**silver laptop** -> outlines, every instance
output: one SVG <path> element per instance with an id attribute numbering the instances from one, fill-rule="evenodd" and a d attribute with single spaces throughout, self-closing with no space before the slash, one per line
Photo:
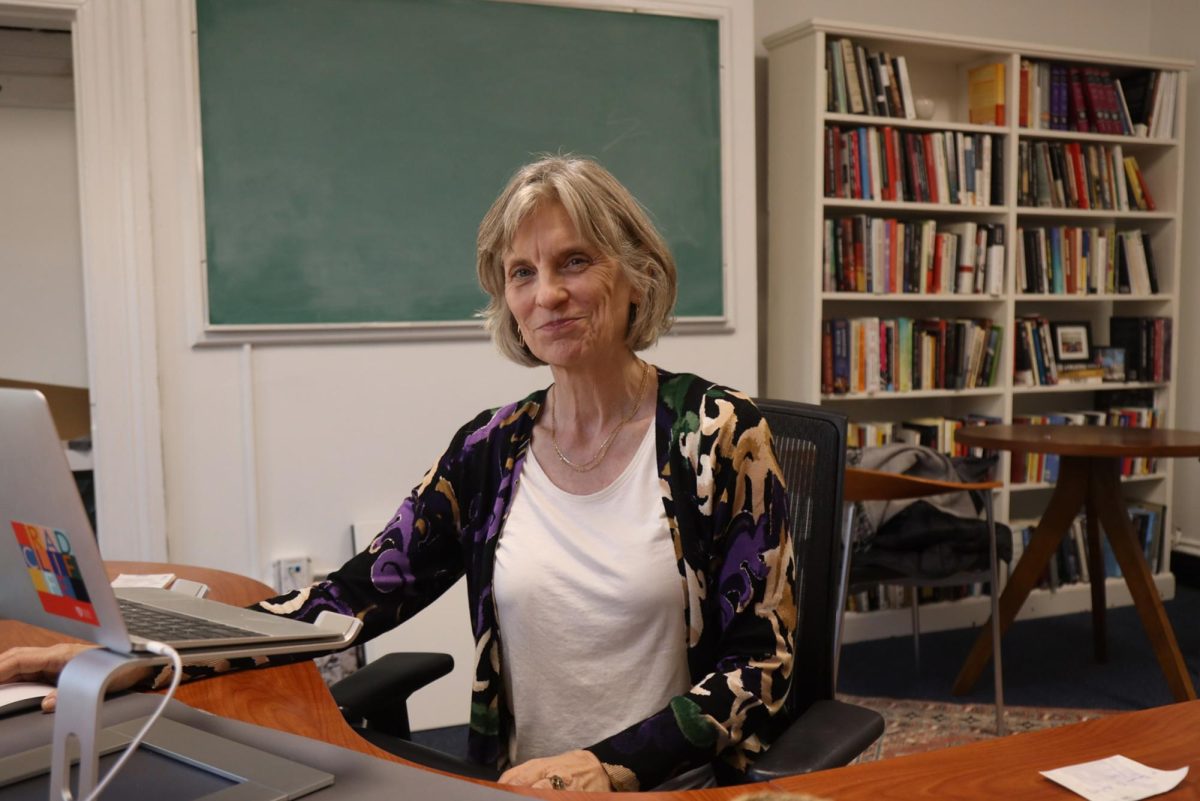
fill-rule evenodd
<path id="1" fill-rule="evenodd" d="M 325 612 L 312 624 L 194 597 L 167 589 L 111 587 L 93 531 L 86 515 L 43 394 L 34 390 L 0 388 L 0 616 L 20 620 L 126 653 L 140 652 L 149 639 L 168 643 L 181 652 L 186 660 L 334 649 L 350 644 L 362 624 L 353 617 Z"/>

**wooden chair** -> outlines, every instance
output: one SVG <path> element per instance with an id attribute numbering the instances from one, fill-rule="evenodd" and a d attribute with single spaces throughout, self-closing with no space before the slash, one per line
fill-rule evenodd
<path id="1" fill-rule="evenodd" d="M 997 735 L 1005 735 L 1002 670 L 998 620 L 999 574 L 992 492 L 1002 487 L 1002 483 L 997 481 L 968 483 L 934 480 L 894 473 L 848 467 L 844 473 L 843 492 L 844 507 L 840 594 L 836 623 L 836 640 L 834 660 L 835 683 L 839 665 L 846 601 L 851 586 L 857 584 L 888 584 L 905 586 L 910 589 L 914 646 L 918 667 L 920 626 L 917 589 L 922 586 L 950 586 L 987 580 L 990 584 L 991 615 L 989 621 L 992 635 Z M 886 501 L 921 498 L 952 492 L 980 492 L 984 500 L 989 542 L 989 563 L 987 571 L 960 572 L 942 579 L 932 579 L 914 575 L 856 573 L 852 565 L 854 504 L 861 501 Z"/>

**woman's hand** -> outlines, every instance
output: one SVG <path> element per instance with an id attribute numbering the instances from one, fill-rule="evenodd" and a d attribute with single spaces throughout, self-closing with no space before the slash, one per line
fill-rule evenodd
<path id="1" fill-rule="evenodd" d="M 20 681 L 56 683 L 59 675 L 68 662 L 83 651 L 97 646 L 72 643 L 62 643 L 43 647 L 15 647 L 0 654 L 0 684 Z M 152 669 L 136 666 L 132 666 L 119 672 L 109 683 L 108 690 L 112 692 L 127 689 L 150 675 Z M 51 712 L 56 708 L 57 690 L 51 690 L 42 700 L 41 707 L 44 712 Z"/>
<path id="2" fill-rule="evenodd" d="M 62 643 L 51 646 L 41 647 L 15 647 L 0 654 L 0 683 L 6 683 L 23 681 L 55 683 L 62 670 L 71 659 L 83 651 L 96 646 L 70 643 Z M 56 691 L 52 691 L 42 699 L 42 709 L 47 712 L 52 711 L 56 704 Z"/>
<path id="3" fill-rule="evenodd" d="M 597 791 L 612 792 L 613 788 L 606 772 L 595 755 L 586 750 L 574 750 L 556 756 L 529 760 L 506 771 L 499 779 L 499 783 L 542 789 L 553 789 L 577 791 Z"/>

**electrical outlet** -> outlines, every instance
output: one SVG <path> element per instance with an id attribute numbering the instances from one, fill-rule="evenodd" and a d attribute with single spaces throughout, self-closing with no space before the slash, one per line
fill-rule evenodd
<path id="1" fill-rule="evenodd" d="M 294 557 L 274 560 L 275 583 L 280 592 L 286 592 L 308 586 L 312 580 L 311 559 L 307 557 Z"/>

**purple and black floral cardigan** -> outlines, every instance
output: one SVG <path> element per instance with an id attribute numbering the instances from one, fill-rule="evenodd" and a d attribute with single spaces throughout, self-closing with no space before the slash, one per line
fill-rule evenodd
<path id="1" fill-rule="evenodd" d="M 660 371 L 655 423 L 657 460 L 667 521 L 673 538 L 686 605 L 683 610 L 692 688 L 652 716 L 587 748 L 601 760 L 618 789 L 648 789 L 678 773 L 716 759 L 743 770 L 766 748 L 790 684 L 796 614 L 793 590 L 795 571 L 782 478 L 772 450 L 768 425 L 747 396 L 690 375 Z M 391 629 L 425 607 L 466 573 L 476 652 L 469 732 L 469 754 L 479 762 L 505 767 L 512 721 L 502 693 L 502 640 L 492 591 L 495 551 L 546 391 L 541 389 L 520 402 L 482 414 L 460 429 L 447 449 L 372 544 L 321 583 L 260 604 L 263 610 L 311 621 L 325 608 L 363 619 L 360 642 Z"/>

